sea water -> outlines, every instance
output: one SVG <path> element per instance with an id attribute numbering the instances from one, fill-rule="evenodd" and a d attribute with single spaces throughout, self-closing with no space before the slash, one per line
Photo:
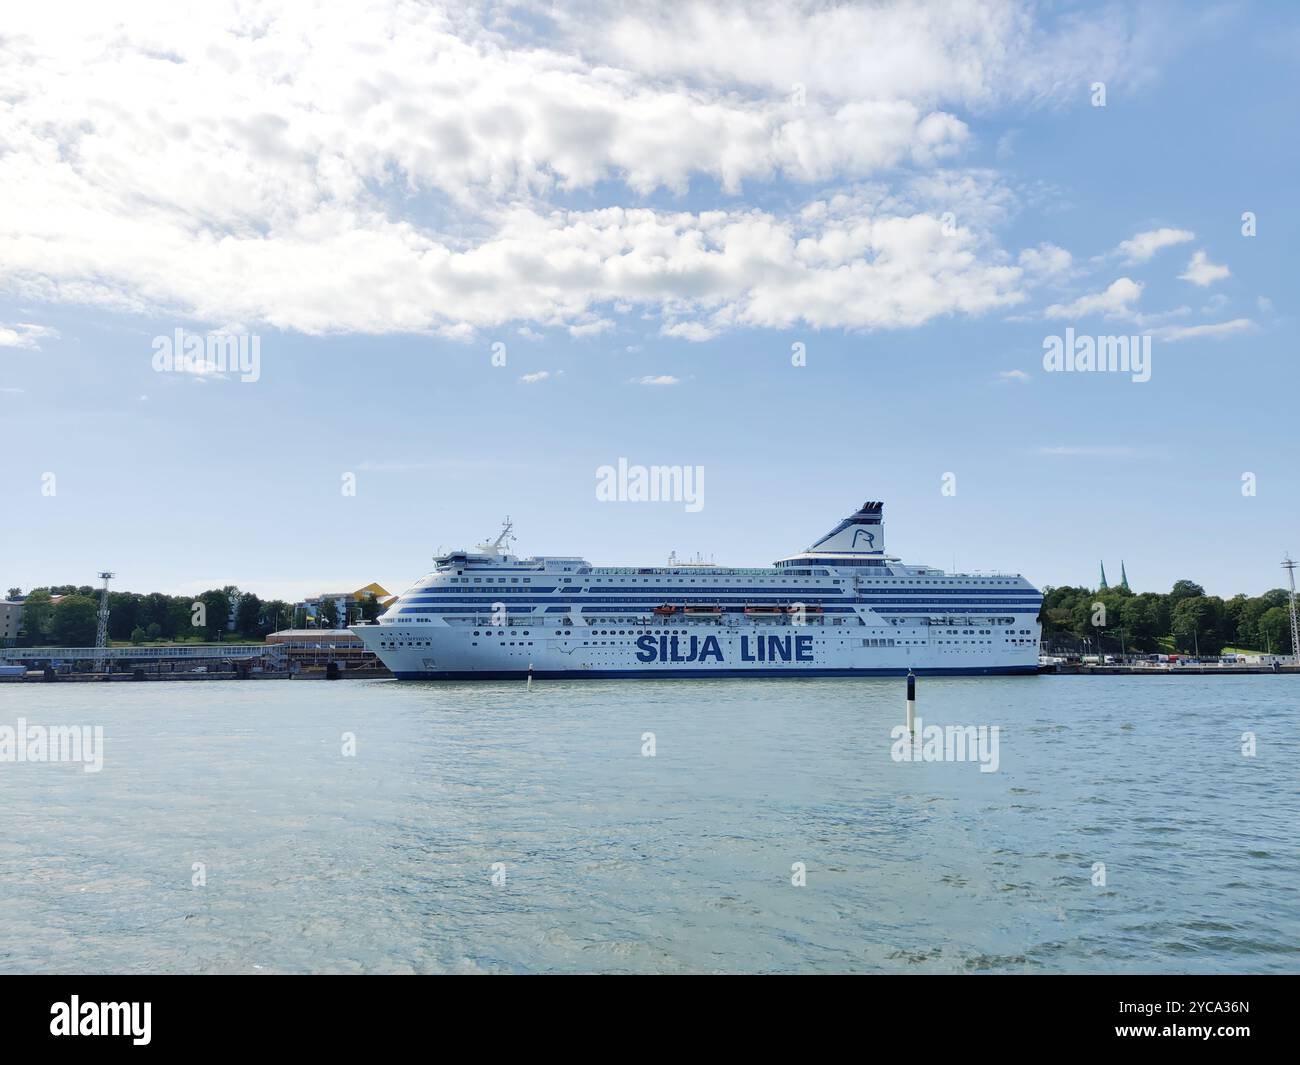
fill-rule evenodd
<path id="1" fill-rule="evenodd" d="M 917 715 L 928 725 L 997 728 L 997 771 L 971 761 L 898 760 L 891 730 L 905 719 L 902 679 L 410 683 L 385 680 L 0 684 L 0 726 L 103 728 L 98 772 L 72 760 L 0 760 L 0 972 L 1300 972 L 1300 677 L 1063 677 L 919 679 Z"/>

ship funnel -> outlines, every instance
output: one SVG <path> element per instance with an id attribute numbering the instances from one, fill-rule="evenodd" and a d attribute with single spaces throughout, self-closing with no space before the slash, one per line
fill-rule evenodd
<path id="1" fill-rule="evenodd" d="M 869 501 L 807 549 L 807 553 L 821 552 L 826 553 L 849 553 L 869 555 L 879 555 L 884 552 L 883 503 L 878 501 Z"/>

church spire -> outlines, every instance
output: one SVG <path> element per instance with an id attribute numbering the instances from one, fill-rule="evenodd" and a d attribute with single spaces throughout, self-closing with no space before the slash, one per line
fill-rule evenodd
<path id="1" fill-rule="evenodd" d="M 1100 581 L 1099 590 L 1106 590 L 1109 588 L 1107 581 L 1104 568 L 1104 561 L 1100 565 Z"/>
<path id="2" fill-rule="evenodd" d="M 1121 580 L 1120 587 L 1127 591 L 1131 590 L 1128 582 L 1124 564 L 1121 560 Z"/>

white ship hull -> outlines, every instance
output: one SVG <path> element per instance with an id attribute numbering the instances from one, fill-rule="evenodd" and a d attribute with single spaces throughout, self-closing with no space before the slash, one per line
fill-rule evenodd
<path id="1" fill-rule="evenodd" d="M 759 626 L 731 627 L 651 625 L 641 628 L 570 630 L 571 636 L 560 636 L 536 626 L 479 631 L 439 627 L 435 633 L 427 626 L 359 626 L 354 630 L 399 679 L 451 680 L 524 678 L 531 672 L 537 678 L 617 678 L 690 677 L 902 675 L 914 670 L 917 674 L 982 675 L 1038 672 L 1037 643 L 1014 647 L 916 642 L 905 646 L 870 646 L 871 638 L 785 625 L 782 631 Z"/>
<path id="2" fill-rule="evenodd" d="M 1019 575 L 948 574 L 930 567 L 906 565 L 884 554 L 880 504 L 868 504 L 807 551 L 778 562 L 771 569 L 731 569 L 703 564 L 637 568 L 594 568 L 578 557 L 519 558 L 499 551 L 501 540 L 476 552 L 455 552 L 438 559 L 438 568 L 402 595 L 377 623 L 352 629 L 399 679 L 448 680 L 512 678 L 826 676 L 925 674 L 975 675 L 1037 673 L 1041 594 Z"/>

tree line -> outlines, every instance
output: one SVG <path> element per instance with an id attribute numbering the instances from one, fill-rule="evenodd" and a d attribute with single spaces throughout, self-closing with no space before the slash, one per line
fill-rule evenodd
<path id="1" fill-rule="evenodd" d="M 1045 643 L 1065 644 L 1087 640 L 1096 650 L 1154 652 L 1169 649 L 1169 642 L 1180 653 L 1218 655 L 1226 646 L 1281 655 L 1292 653 L 1287 590 L 1278 588 L 1255 597 L 1239 594 L 1229 599 L 1206 595 L 1203 587 L 1190 580 L 1177 580 L 1169 593 L 1135 593 L 1124 588 L 1092 589 L 1071 586 L 1047 587 L 1040 616 Z"/>
<path id="2" fill-rule="evenodd" d="M 263 600 L 256 595 L 229 585 L 221 589 L 211 589 L 196 596 L 175 596 L 158 593 L 109 592 L 109 641 L 137 643 L 196 639 L 208 642 L 231 639 L 261 640 L 278 629 L 307 627 L 306 611 L 282 600 Z M 99 592 L 91 586 L 62 585 L 33 589 L 23 602 L 21 643 L 25 646 L 93 647 L 98 624 Z M 318 620 L 321 627 L 332 628 L 343 623 L 332 600 L 321 604 Z M 373 598 L 364 598 L 358 604 L 362 620 L 374 620 L 382 608 Z M 228 628 L 233 597 L 238 597 L 233 631 Z M 22 593 L 19 588 L 10 588 L 8 598 L 13 599 Z M 62 596 L 56 604 L 51 597 Z"/>

